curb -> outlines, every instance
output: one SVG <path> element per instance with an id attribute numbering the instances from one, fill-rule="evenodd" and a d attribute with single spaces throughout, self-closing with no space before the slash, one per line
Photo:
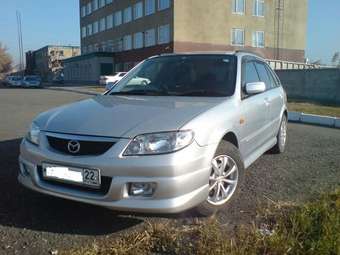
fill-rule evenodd
<path id="1" fill-rule="evenodd" d="M 340 118 L 325 116 L 309 114 L 307 114 L 299 112 L 289 112 L 288 115 L 288 120 L 291 122 L 302 123 L 316 125 L 330 127 L 335 128 L 339 128 L 340 130 Z"/>

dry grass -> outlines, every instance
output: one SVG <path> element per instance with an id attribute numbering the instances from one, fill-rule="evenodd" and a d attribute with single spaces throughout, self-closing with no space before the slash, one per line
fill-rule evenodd
<path id="1" fill-rule="evenodd" d="M 190 225 L 175 226 L 171 223 L 163 224 L 147 224 L 143 231 L 136 231 L 100 244 L 96 243 L 89 247 L 61 253 L 71 255 L 78 255 L 83 254 L 87 255 L 118 254 L 136 254 L 140 255 L 153 254 L 195 254 L 199 255 L 212 254 L 230 254 L 234 255 L 253 254 L 290 254 L 333 255 L 340 254 L 340 188 L 336 192 L 322 195 L 319 199 L 303 205 L 298 206 L 290 204 L 277 204 L 272 208 L 265 210 L 265 214 L 261 216 L 257 224 L 250 228 L 241 227 L 234 236 L 229 237 L 225 230 L 217 220 L 213 219 L 200 221 L 196 224 Z"/>
<path id="2" fill-rule="evenodd" d="M 304 113 L 322 115 L 336 117 L 340 117 L 340 106 L 332 106 L 322 105 L 314 103 L 300 102 L 290 102 L 289 101 L 288 106 L 289 111 L 303 112 Z"/>

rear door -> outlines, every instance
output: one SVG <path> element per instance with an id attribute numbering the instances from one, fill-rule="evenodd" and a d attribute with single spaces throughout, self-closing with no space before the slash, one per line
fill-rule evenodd
<path id="1" fill-rule="evenodd" d="M 241 143 L 240 145 L 244 148 L 240 148 L 245 159 L 247 157 L 266 142 L 266 124 L 269 117 L 269 111 L 268 104 L 265 99 L 266 99 L 265 93 L 258 94 L 254 95 L 247 95 L 245 88 L 247 83 L 256 82 L 260 81 L 258 73 L 255 66 L 255 58 L 245 57 L 242 63 L 242 79 L 241 84 L 242 88 L 241 103 L 241 118 L 240 123 Z"/>
<path id="2" fill-rule="evenodd" d="M 269 76 L 271 80 L 272 88 L 270 96 L 271 101 L 270 104 L 270 118 L 272 123 L 272 127 L 275 134 L 273 135 L 276 135 L 279 129 L 280 124 L 281 120 L 282 109 L 285 103 L 285 96 L 283 91 L 279 80 L 273 70 L 266 63 L 265 67 L 266 66 Z"/>
<path id="3" fill-rule="evenodd" d="M 257 61 L 256 63 L 256 67 L 260 77 L 261 81 L 265 82 L 266 86 L 266 95 L 265 99 L 269 107 L 269 112 L 267 122 L 266 124 L 268 132 L 266 133 L 268 138 L 276 137 L 280 121 L 280 115 L 282 107 L 283 101 L 284 100 L 280 90 L 268 68 L 267 64 L 263 62 Z"/>

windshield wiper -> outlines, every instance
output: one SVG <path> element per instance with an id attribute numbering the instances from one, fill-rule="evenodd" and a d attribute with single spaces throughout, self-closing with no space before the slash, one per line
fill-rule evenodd
<path id="1" fill-rule="evenodd" d="M 124 91 L 112 92 L 108 94 L 111 95 L 140 95 L 157 96 L 164 96 L 168 95 L 159 91 L 147 90 L 133 90 L 131 91 Z"/>
<path id="2" fill-rule="evenodd" d="M 220 97 L 224 97 L 228 96 L 224 93 L 215 91 L 204 90 L 202 89 L 200 90 L 194 90 L 186 91 L 182 93 L 177 94 L 174 96 L 202 96 L 213 97 L 211 96 Z"/>

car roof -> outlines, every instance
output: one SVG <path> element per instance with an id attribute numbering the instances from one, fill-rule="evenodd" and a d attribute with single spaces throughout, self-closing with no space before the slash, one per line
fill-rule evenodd
<path id="1" fill-rule="evenodd" d="M 205 51 L 199 52 L 201 51 L 190 52 L 172 53 L 166 53 L 150 57 L 151 58 L 162 56 L 176 56 L 195 55 L 233 55 L 239 57 L 247 56 L 251 56 L 261 60 L 265 60 L 264 57 L 261 56 L 253 52 L 251 52 L 243 50 L 237 50 L 235 51 Z"/>

